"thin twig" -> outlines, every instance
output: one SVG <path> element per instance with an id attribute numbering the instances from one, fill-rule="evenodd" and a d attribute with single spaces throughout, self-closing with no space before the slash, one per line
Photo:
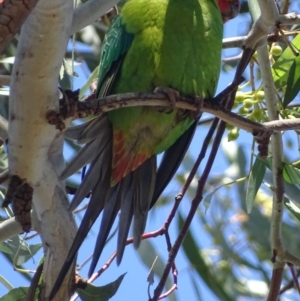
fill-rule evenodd
<path id="1" fill-rule="evenodd" d="M 35 299 L 36 289 L 37 291 L 39 281 L 43 271 L 43 263 L 41 263 L 38 267 L 33 276 L 30 284 L 26 298 L 26 301 L 34 301 Z"/>
<path id="2" fill-rule="evenodd" d="M 291 281 L 281 288 L 279 293 L 280 295 L 284 293 L 294 287 L 295 283 L 293 279 Z M 296 277 L 299 277 L 300 275 L 300 271 L 298 268 L 296 275 Z"/>
<path id="3" fill-rule="evenodd" d="M 267 299 L 267 301 L 274 301 L 278 300 L 278 297 L 280 292 L 280 288 L 282 280 L 283 273 L 284 269 L 284 264 L 282 263 L 276 263 L 273 268 L 271 282 L 269 292 Z"/>

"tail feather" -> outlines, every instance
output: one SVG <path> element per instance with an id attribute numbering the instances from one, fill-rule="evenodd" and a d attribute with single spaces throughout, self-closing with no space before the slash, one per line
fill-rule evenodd
<path id="1" fill-rule="evenodd" d="M 53 298 L 59 289 L 74 260 L 78 251 L 84 240 L 87 236 L 91 228 L 101 212 L 104 206 L 104 198 L 95 200 L 94 195 L 92 195 L 90 202 L 81 223 L 71 247 L 69 251 L 67 259 L 66 259 L 62 268 L 56 280 L 48 300 L 50 300 Z M 97 181 L 96 190 L 101 191 L 106 191 L 109 189 L 110 185 L 109 179 L 105 180 Z"/>
<path id="2" fill-rule="evenodd" d="M 103 250 L 112 226 L 120 209 L 119 229 L 117 251 L 117 264 L 121 262 L 124 252 L 130 226 L 133 218 L 133 225 L 134 247 L 138 247 L 145 228 L 148 212 L 172 177 L 179 165 L 179 162 L 182 158 L 192 137 L 195 127 L 191 127 L 187 135 L 180 139 L 168 150 L 158 171 L 156 171 L 156 155 L 147 159 L 148 155 L 144 154 L 127 155 L 119 160 L 117 166 L 113 166 L 113 153 L 112 128 L 106 116 L 95 119 L 84 126 L 78 126 L 68 132 L 68 136 L 86 144 L 83 149 L 70 164 L 62 175 L 64 179 L 86 164 L 91 163 L 71 204 L 71 209 L 75 209 L 91 190 L 92 195 L 87 209 L 65 262 L 51 294 L 55 294 L 72 264 L 81 245 L 98 216 L 103 211 L 102 219 L 91 265 L 89 275 L 93 273 Z M 180 149 L 177 155 L 171 154 L 177 147 Z M 167 167 L 168 171 L 164 171 Z"/>
<path id="3" fill-rule="evenodd" d="M 88 143 L 83 147 L 82 147 L 78 153 L 70 162 L 61 174 L 60 177 L 61 181 L 66 179 L 75 173 L 83 167 L 93 161 L 98 154 L 99 153 L 98 151 L 102 143 L 104 142 L 100 139 L 95 139 L 95 140 Z"/>
<path id="4" fill-rule="evenodd" d="M 154 190 L 156 177 L 156 156 L 152 156 L 152 157 L 145 161 L 139 168 L 135 170 L 134 175 L 134 192 L 133 196 L 134 218 L 133 232 L 134 236 L 134 245 L 137 249 L 141 241 L 141 237 L 144 232 L 146 224 L 149 208 L 152 198 Z"/>
<path id="5" fill-rule="evenodd" d="M 78 140 L 78 139 L 81 135 L 84 130 L 93 122 L 94 122 L 95 118 L 93 119 L 92 119 L 79 125 L 69 127 L 64 133 L 65 137 L 72 140 Z"/>
<path id="6" fill-rule="evenodd" d="M 111 127 L 110 123 L 108 120 L 107 116 L 102 115 L 93 119 L 93 122 L 89 123 L 87 127 L 85 127 L 83 131 L 79 137 L 78 136 L 77 142 L 82 144 L 86 143 L 95 139 L 98 139 L 101 134 L 102 133 L 106 132 L 107 127 Z"/>
<path id="7" fill-rule="evenodd" d="M 118 238 L 117 245 L 117 264 L 120 265 L 124 252 L 127 238 L 133 215 L 133 204 L 132 200 L 133 196 L 133 173 L 131 173 L 126 176 L 122 182 L 121 191 L 122 193 L 121 212 L 119 220 Z"/>
<path id="8" fill-rule="evenodd" d="M 99 175 L 101 172 L 102 164 L 102 160 L 99 159 L 99 156 L 101 157 L 103 156 L 99 155 L 96 159 L 92 162 L 90 167 L 85 175 L 85 179 L 84 180 L 78 188 L 74 197 L 73 198 L 69 208 L 72 211 L 76 209 L 76 208 L 90 192 L 91 191 L 98 185 L 99 185 Z"/>
<path id="9" fill-rule="evenodd" d="M 95 160 L 91 163 L 87 172 L 72 201 L 70 205 L 70 210 L 74 210 L 82 201 L 91 190 L 92 192 L 92 198 L 90 199 L 90 203 L 95 202 L 95 206 L 100 203 L 101 197 L 103 197 L 110 186 L 111 162 L 112 143 L 109 139 L 110 135 L 110 129 L 103 134 L 103 138 L 106 138 L 101 147 L 98 151 L 99 153 Z M 108 184 L 106 190 L 99 190 L 98 186 L 103 187 L 98 184 L 102 181 Z"/>
<path id="10" fill-rule="evenodd" d="M 118 212 L 121 209 L 120 213 L 118 239 L 117 252 L 117 263 L 120 263 L 123 255 L 129 230 L 133 215 L 134 215 L 134 243 L 137 248 L 140 243 L 142 234 L 144 233 L 148 212 L 154 189 L 156 170 L 156 156 L 153 156 L 134 171 L 130 173 L 118 183 L 107 191 L 105 198 L 105 204 L 99 232 L 96 243 L 93 257 L 89 272 L 89 276 L 93 273 L 95 269 L 104 247 L 110 231 Z M 93 196 L 97 201 L 97 193 L 93 191 Z"/>
<path id="11" fill-rule="evenodd" d="M 69 177 L 75 173 L 84 166 L 88 165 L 91 162 L 95 159 L 97 155 L 101 153 L 107 146 L 110 142 L 112 133 L 111 126 L 106 116 L 92 120 L 94 122 L 89 122 L 88 126 L 84 126 L 80 125 L 75 127 L 75 129 L 70 128 L 70 132 L 72 137 L 78 139 L 78 141 L 85 141 L 90 140 L 81 149 L 78 153 L 70 162 L 60 176 L 60 179 L 63 180 Z M 98 135 L 94 138 L 95 134 L 94 132 L 95 128 L 99 129 Z"/>
<path id="12" fill-rule="evenodd" d="M 91 276 L 95 269 L 99 259 L 104 247 L 112 226 L 120 207 L 121 200 L 119 191 L 121 184 L 119 183 L 113 187 L 109 188 L 106 194 L 104 208 L 100 228 L 95 246 L 93 257 L 90 267 L 88 275 Z M 96 200 L 97 198 L 96 194 L 95 196 Z"/>
<path id="13" fill-rule="evenodd" d="M 112 147 L 112 142 L 110 138 L 112 134 L 111 127 L 106 117 L 104 118 L 99 118 L 85 124 L 70 129 L 67 134 L 68 138 L 72 138 L 85 140 L 85 135 L 90 138 L 94 135 L 90 135 L 89 130 L 93 131 L 98 126 L 90 126 L 93 122 L 101 124 L 101 132 L 98 132 L 98 137 L 93 141 L 89 140 L 85 147 L 85 150 L 79 152 L 71 162 L 61 177 L 67 177 L 78 170 L 78 166 L 87 164 L 92 161 L 89 167 L 89 169 L 77 191 L 70 206 L 71 210 L 75 209 L 92 189 L 92 195 L 88 206 L 72 245 L 69 251 L 68 256 L 58 276 L 51 292 L 50 299 L 51 300 L 58 290 L 61 284 L 72 264 L 81 245 L 88 234 L 92 226 L 104 208 L 106 192 L 111 191 L 110 182 L 111 169 Z M 100 145 L 101 146 L 97 149 L 96 145 Z"/>
<path id="14" fill-rule="evenodd" d="M 157 171 L 155 187 L 152 200 L 151 202 L 150 209 L 152 208 L 166 187 L 173 177 L 180 165 L 193 138 L 197 125 L 199 118 L 190 127 L 169 149 L 165 151 L 161 162 Z"/>

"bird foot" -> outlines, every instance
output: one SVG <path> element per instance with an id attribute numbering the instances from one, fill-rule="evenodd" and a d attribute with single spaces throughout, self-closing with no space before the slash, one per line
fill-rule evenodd
<path id="1" fill-rule="evenodd" d="M 202 113 L 203 103 L 203 99 L 198 96 L 195 96 L 194 100 L 196 108 L 196 111 L 190 111 L 190 114 L 191 118 L 195 119 L 195 120 L 199 118 L 200 117 Z"/>
<path id="2" fill-rule="evenodd" d="M 154 92 L 156 93 L 160 93 L 165 94 L 169 101 L 170 101 L 171 109 L 170 108 L 162 107 L 156 107 L 157 111 L 167 113 L 171 113 L 175 107 L 176 103 L 176 102 L 180 100 L 180 93 L 177 91 L 169 87 L 163 86 L 159 86 L 155 88 Z"/>

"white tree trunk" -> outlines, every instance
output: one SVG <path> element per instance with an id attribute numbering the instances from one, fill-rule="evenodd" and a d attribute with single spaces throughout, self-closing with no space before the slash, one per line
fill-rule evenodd
<path id="1" fill-rule="evenodd" d="M 47 123 L 45 116 L 49 109 L 58 109 L 58 76 L 67 45 L 71 30 L 73 6 L 73 0 L 40 0 L 22 27 L 17 53 L 11 80 L 9 135 L 9 165 L 10 175 L 17 175 L 34 188 L 33 205 L 37 219 L 36 227 L 42 238 L 45 254 L 45 259 L 43 275 L 44 282 L 43 297 L 49 295 L 51 289 L 64 261 L 75 234 L 76 228 L 72 214 L 68 212 L 68 203 L 64 188 L 58 178 L 58 174 L 64 165 L 62 154 L 63 134 Z M 71 280 L 68 276 L 55 300 L 69 300 L 69 293 L 68 286 Z"/>

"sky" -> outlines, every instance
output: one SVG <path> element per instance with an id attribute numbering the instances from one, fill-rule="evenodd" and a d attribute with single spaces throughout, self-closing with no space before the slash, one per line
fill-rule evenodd
<path id="1" fill-rule="evenodd" d="M 125 295 L 127 300 L 135 301 L 140 300 L 147 300 L 147 292 L 148 284 L 146 280 L 149 270 L 142 262 L 138 254 L 132 245 L 126 248 L 124 257 L 119 268 L 114 261 L 110 268 L 95 283 L 95 285 L 104 285 L 114 280 L 123 273 L 127 273 L 117 293 L 112 299 L 115 301 L 123 301 Z M 197 300 L 190 282 L 190 277 L 195 277 L 195 275 L 189 266 L 184 254 L 180 251 L 176 259 L 176 264 L 179 272 L 178 281 L 178 289 L 176 293 L 177 300 Z M 2 255 L 0 255 L 1 264 L 0 269 L 0 274 L 15 287 L 22 286 L 28 286 L 28 282 L 15 271 Z M 159 210 L 149 214 L 146 231 L 152 231 L 159 228 L 164 222 L 170 211 L 170 206 L 163 206 Z M 224 37 L 233 37 L 241 34 L 241 29 L 248 27 L 248 20 L 243 17 L 239 17 L 225 24 L 224 33 Z M 80 251 L 77 263 L 82 263 L 86 258 L 90 256 L 94 247 L 95 234 L 97 229 L 89 235 Z M 102 255 L 97 267 L 99 268 L 105 263 L 115 249 L 115 241 L 109 242 Z M 163 237 L 150 240 L 156 247 L 164 261 L 166 261 L 166 245 Z M 234 72 L 221 73 L 217 93 L 227 86 L 233 78 Z M 198 279 L 200 285 L 199 289 L 204 300 L 218 301 L 218 300 L 211 292 L 202 281 Z M 75 78 L 75 84 L 74 88 L 79 88 L 86 81 L 85 74 L 81 71 L 80 66 L 77 66 L 75 71 L 79 74 L 79 78 Z M 38 252 L 34 257 L 33 261 L 30 260 L 26 266 L 31 269 L 35 269 L 36 265 L 39 261 L 42 252 Z M 199 234 L 202 238 L 203 247 L 209 246 L 210 242 L 206 233 L 201 229 L 199 229 Z M 218 170 L 227 168 L 222 160 L 217 160 L 214 167 Z M 175 192 L 179 188 L 177 184 L 170 183 L 166 193 Z M 7 294 L 7 289 L 2 285 L 0 279 L 0 296 Z M 204 134 L 200 129 L 196 134 L 194 141 L 199 141 Z M 225 56 L 237 54 L 239 50 L 231 51 L 226 50 L 223 55 Z M 83 276 L 87 276 L 88 263 L 79 273 Z M 175 227 L 173 222 L 170 229 L 171 237 L 175 238 Z M 190 153 L 197 149 L 197 142 L 191 144 Z M 147 248 L 143 248 L 143 242 L 140 248 L 141 252 L 149 252 Z M 92 229 L 96 229 L 100 226 L 98 220 Z M 156 254 L 151 252 L 147 255 L 155 258 Z M 157 283 L 157 279 L 155 279 L 154 288 Z M 38 243 L 37 239 L 31 243 Z M 68 152 L 65 156 L 69 156 Z"/>
<path id="2" fill-rule="evenodd" d="M 121 264 L 118 268 L 114 261 L 111 266 L 95 283 L 95 285 L 104 285 L 114 280 L 123 273 L 127 273 L 117 293 L 111 300 L 120 301 L 128 300 L 133 301 L 148 300 L 147 293 L 148 286 L 147 279 L 149 270 L 143 263 L 133 246 L 127 247 Z M 179 272 L 178 281 L 178 289 L 176 293 L 176 298 L 181 301 L 192 300 L 198 300 L 190 281 L 191 277 L 196 279 L 199 284 L 199 289 L 203 300 L 218 301 L 219 299 L 215 297 L 193 270 L 190 266 L 183 252 L 179 251 L 176 261 L 177 268 Z M 248 16 L 240 16 L 224 25 L 224 37 L 233 37 L 246 34 L 250 19 Z M 8 263 L 0 253 L 0 275 L 6 278 L 14 287 L 23 286 L 28 286 L 28 282 L 12 269 L 12 265 Z M 163 206 L 158 210 L 150 211 L 148 219 L 146 232 L 155 230 L 162 226 L 170 210 L 170 206 Z M 84 262 L 86 258 L 90 256 L 94 247 L 94 243 L 99 225 L 98 220 L 92 229 L 96 229 L 90 233 L 79 253 L 77 264 Z M 165 263 L 167 258 L 166 245 L 163 237 L 150 240 Z M 114 251 L 116 246 L 115 240 L 109 242 L 102 255 L 98 265 L 98 269 L 104 264 Z M 232 81 L 234 74 L 234 70 L 226 73 L 222 72 L 220 78 L 217 93 L 223 89 Z M 199 128 L 190 149 L 190 153 L 194 156 L 198 150 L 199 144 L 205 134 L 205 130 Z M 212 174 L 225 170 L 228 166 L 221 153 L 217 158 L 212 170 Z M 197 230 L 201 239 L 201 244 L 202 248 L 210 248 L 212 243 L 210 238 L 202 228 L 198 227 Z M 75 78 L 75 89 L 80 87 L 86 80 L 86 75 L 78 65 L 75 70 L 79 74 L 79 78 Z M 239 143 L 247 146 L 250 148 L 252 141 L 249 134 L 241 132 Z M 165 193 L 174 194 L 179 192 L 180 187 L 175 182 L 171 182 L 167 188 Z M 142 244 L 139 251 L 154 259 L 157 253 L 151 252 L 150 248 Z M 31 269 L 35 268 L 41 257 L 41 251 L 26 266 Z M 239 54 L 240 50 L 235 49 L 223 51 L 223 57 L 233 56 Z M 176 223 L 172 223 L 170 230 L 171 239 L 175 239 L 177 231 L 176 227 Z M 185 213 L 185 209 L 189 208 L 188 200 L 183 200 L 181 212 Z M 2 285 L 0 280 L 0 296 L 7 294 L 7 289 Z M 83 276 L 87 276 L 88 264 L 79 272 Z M 225 137 L 225 147 L 231 148 L 235 146 L 235 142 L 228 143 Z M 157 285 L 157 277 L 155 280 L 154 287 Z M 67 150 L 65 156 L 71 155 Z M 205 210 L 202 204 L 200 210 Z M 31 243 L 38 243 L 37 239 Z"/>

